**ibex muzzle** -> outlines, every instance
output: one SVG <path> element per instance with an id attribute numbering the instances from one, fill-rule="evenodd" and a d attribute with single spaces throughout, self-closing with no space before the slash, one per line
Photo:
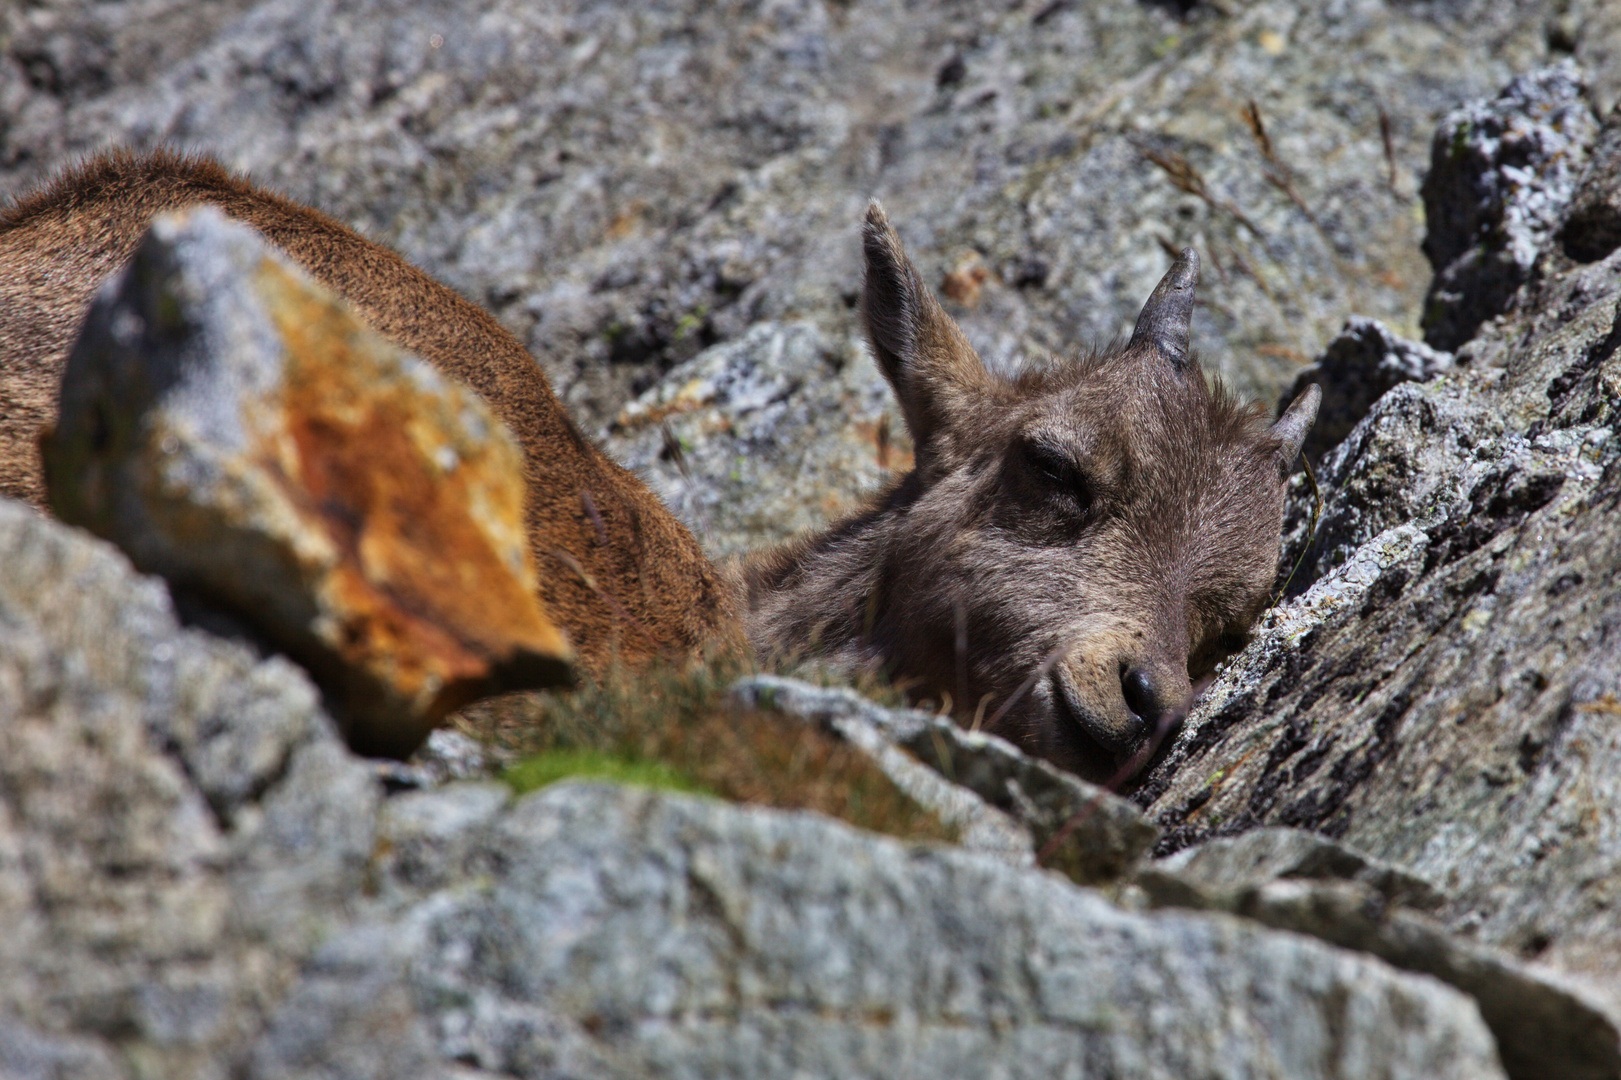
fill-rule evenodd
<path id="1" fill-rule="evenodd" d="M 763 655 L 820 656 L 840 665 L 881 668 L 920 697 L 948 700 L 959 717 L 975 717 L 1032 751 L 1094 776 L 1139 746 L 1158 723 L 1187 705 L 1193 681 L 1241 643 L 1266 601 L 1277 567 L 1284 483 L 1318 407 L 1315 386 L 1270 427 L 1257 407 L 1240 405 L 1219 385 L 1208 387 L 1188 344 L 1199 258 L 1186 248 L 1147 301 L 1128 344 L 1007 379 L 991 374 L 919 278 L 876 202 L 865 220 L 865 321 L 875 359 L 892 385 L 914 442 L 917 466 L 864 510 L 820 535 L 757 558 L 747 570 L 750 638 Z"/>

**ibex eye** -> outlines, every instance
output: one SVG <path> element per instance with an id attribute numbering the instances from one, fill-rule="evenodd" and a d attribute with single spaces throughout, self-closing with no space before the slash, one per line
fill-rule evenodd
<path id="1" fill-rule="evenodd" d="M 1024 455 L 1028 466 L 1050 492 L 1075 501 L 1083 511 L 1091 501 L 1089 489 L 1084 475 L 1069 455 L 1055 448 L 1037 443 L 1025 444 Z"/>

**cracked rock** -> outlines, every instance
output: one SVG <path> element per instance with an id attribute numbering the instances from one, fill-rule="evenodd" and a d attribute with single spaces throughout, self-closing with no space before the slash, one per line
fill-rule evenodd
<path id="1" fill-rule="evenodd" d="M 820 688 L 797 680 L 757 675 L 738 683 L 733 693 L 752 707 L 773 709 L 824 724 L 868 752 L 900 784 L 896 774 L 922 763 L 947 782 L 946 792 L 973 793 L 987 808 L 1016 822 L 1025 837 L 1024 852 L 1043 850 L 1061 830 L 1070 830 L 1044 863 L 1082 883 L 1105 883 L 1125 877 L 1157 839 L 1157 831 L 1129 801 L 1022 752 L 998 737 L 963 729 L 944 718 L 917 709 L 886 709 L 845 688 Z M 921 789 L 912 797 L 940 813 L 931 801 L 943 797 Z"/>
<path id="2" fill-rule="evenodd" d="M 1450 113 L 1434 133 L 1430 169 L 1423 186 L 1427 231 L 1423 247 L 1436 273 L 1424 305 L 1425 342 L 1438 349 L 1455 350 L 1472 338 L 1482 323 L 1506 309 L 1571 199 L 1599 126 L 1583 93 L 1583 76 L 1574 62 L 1569 62 L 1519 76 L 1492 100 L 1472 102 Z"/>
<path id="3" fill-rule="evenodd" d="M 1313 382 L 1322 387 L 1323 401 L 1301 451 L 1314 463 L 1340 442 L 1381 396 L 1401 382 L 1430 380 L 1450 369 L 1455 361 L 1452 355 L 1400 337 L 1378 320 L 1353 315 L 1315 363 L 1303 369 L 1279 402 L 1278 415 Z"/>

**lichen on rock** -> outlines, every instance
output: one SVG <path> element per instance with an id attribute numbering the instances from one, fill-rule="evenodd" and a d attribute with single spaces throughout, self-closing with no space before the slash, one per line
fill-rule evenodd
<path id="1" fill-rule="evenodd" d="M 1445 118 L 1433 137 L 1430 168 L 1423 187 L 1427 227 L 1424 250 L 1435 270 L 1423 318 L 1427 343 L 1440 349 L 1454 350 L 1472 338 L 1480 324 L 1501 312 L 1529 276 L 1531 267 L 1571 200 L 1599 126 L 1583 93 L 1582 73 L 1573 61 L 1516 77 L 1495 99 L 1463 105 Z"/>

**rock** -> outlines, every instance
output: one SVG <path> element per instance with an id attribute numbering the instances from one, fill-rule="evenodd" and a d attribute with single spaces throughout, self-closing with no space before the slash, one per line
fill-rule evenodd
<path id="1" fill-rule="evenodd" d="M 0 1061 L 4 1061 L 9 1075 L 25 1080 L 32 1080 L 63 1076 L 96 1080 L 118 1077 L 121 1073 L 108 1050 L 90 1040 L 42 1033 L 7 1018 L 0 1020 Z"/>
<path id="2" fill-rule="evenodd" d="M 411 943 L 396 926 L 372 924 L 346 928 L 321 945 L 302 968 L 297 982 L 277 1005 L 264 1032 L 257 1038 L 242 1074 L 260 1080 L 339 1077 L 372 1080 L 417 1076 L 450 1079 L 455 1075 L 435 1051 L 432 1032 L 417 1011 L 406 977 L 406 953 Z"/>
<path id="3" fill-rule="evenodd" d="M 1597 1080 L 1621 1075 L 1621 1022 L 1579 987 L 1532 965 L 1521 964 L 1501 951 L 1474 945 L 1451 934 L 1436 920 L 1402 909 L 1386 910 L 1376 888 L 1365 884 L 1276 881 L 1244 889 L 1231 909 L 1268 927 L 1308 934 L 1340 946 L 1377 956 L 1401 969 L 1429 974 L 1473 996 L 1495 1038 L 1505 1071 L 1516 1080 L 1553 1076 Z"/>
<path id="4" fill-rule="evenodd" d="M 867 755 L 902 793 L 935 815 L 944 824 L 957 830 L 959 842 L 967 849 L 987 854 L 1014 865 L 1027 866 L 1034 862 L 1034 841 L 1030 831 L 1010 814 L 992 804 L 979 793 L 948 778 L 899 747 L 887 725 L 890 711 L 844 688 L 826 688 L 774 676 L 753 676 L 739 681 L 732 690 L 733 699 L 742 707 L 783 713 L 819 723 Z"/>
<path id="5" fill-rule="evenodd" d="M 1613 1016 L 1621 1016 L 1620 932 L 1613 916 L 1614 882 L 1621 879 L 1621 794 L 1614 722 L 1621 690 L 1613 624 L 1621 617 L 1621 538 L 1614 509 L 1621 503 L 1621 443 L 1614 437 L 1621 394 L 1621 258 L 1579 263 L 1550 244 L 1511 309 L 1460 350 L 1455 370 L 1429 382 L 1401 384 L 1384 396 L 1322 465 L 1323 513 L 1315 536 L 1306 536 L 1308 492 L 1296 485 L 1285 565 L 1306 551 L 1289 597 L 1266 616 L 1253 643 L 1221 672 L 1137 797 L 1165 832 L 1159 853 L 1273 824 L 1308 829 L 1345 842 L 1432 882 L 1450 898 L 1436 914 L 1447 931 L 1555 973 Z"/>
<path id="6" fill-rule="evenodd" d="M 1577 189 L 1558 230 L 1558 240 L 1566 255 L 1579 262 L 1591 262 L 1606 258 L 1621 245 L 1621 112 L 1612 112 L 1599 135 Z M 1617 16 L 1617 46 L 1621 48 L 1621 16 Z"/>
<path id="7" fill-rule="evenodd" d="M 1547 970 L 1518 962 L 1501 951 L 1475 945 L 1449 933 L 1439 922 L 1409 908 L 1438 909 L 1446 899 L 1429 883 L 1396 866 L 1327 839 L 1292 829 L 1264 828 L 1233 838 L 1214 840 L 1162 859 L 1135 877 L 1155 905 L 1234 912 L 1274 928 L 1307 934 L 1340 946 L 1375 955 L 1400 968 L 1435 976 L 1474 997 L 1495 1037 L 1509 1077 L 1528 1079 L 1545 1076 L 1601 1078 L 1621 1075 L 1621 1023 L 1600 1004 Z"/>
<path id="8" fill-rule="evenodd" d="M 482 1069 L 531 1075 L 553 1030 L 595 1031 L 637 1075 L 770 1076 L 786 1074 L 868 1076 L 914 1076 L 1247 1076 L 1267 1071 L 1292 1077 L 1497 1076 L 1496 1052 L 1468 999 L 1432 980 L 1399 974 L 1375 961 L 1223 916 L 1126 913 L 1054 876 L 1015 870 L 983 857 L 867 836 L 816 816 L 733 808 L 712 800 L 569 781 L 528 796 L 494 824 L 468 858 L 491 871 L 489 887 L 440 893 L 408 917 L 431 946 L 412 965 L 413 985 L 445 1052 L 453 1047 Z"/>
<path id="9" fill-rule="evenodd" d="M 1003 368 L 1124 333 L 1167 263 L 1160 246 L 1196 245 L 1208 266 L 1193 334 L 1207 364 L 1249 395 L 1271 400 L 1353 313 L 1379 318 L 1409 337 L 1428 276 L 1413 199 L 1435 123 L 1458 102 L 1490 94 L 1516 72 L 1552 62 L 1558 48 L 1594 49 L 1612 6 L 1597 0 L 1310 5 L 1106 3 L 949 4 L 922 9 L 894 1 L 728 8 L 685 0 L 625 18 L 618 8 L 544 9 L 521 1 L 225 0 L 200 15 L 186 0 L 146 0 L 138 7 L 62 0 L 0 9 L 0 192 L 16 194 L 74 155 L 112 142 L 206 147 L 264 183 L 359 228 L 491 308 L 544 360 L 568 402 L 603 426 L 668 369 L 763 322 L 810 321 L 840 355 L 854 351 L 859 219 L 869 194 L 882 196 L 927 281 L 939 282 L 966 262 L 986 270 L 975 308 L 957 311 L 973 344 Z M 830 494 L 849 503 L 868 479 L 859 473 Z M 1259 103 L 1262 140 L 1243 115 L 1248 97 Z"/>
<path id="10" fill-rule="evenodd" d="M 178 625 L 162 582 L 138 576 L 112 548 L 7 500 L 0 505 L 0 744 L 0 916 L 9 928 L 0 952 L 0 1051 L 8 1075 L 126 1076 L 134 1061 L 156 1076 L 221 1076 L 314 943 L 343 921 L 371 853 L 378 792 L 367 769 L 344 751 L 304 672 L 282 658 L 257 660 L 248 649 Z"/>
<path id="11" fill-rule="evenodd" d="M 1379 321 L 1354 315 L 1325 349 L 1320 359 L 1302 370 L 1279 402 L 1278 415 L 1311 383 L 1320 385 L 1324 399 L 1301 451 L 1313 462 L 1340 443 L 1382 395 L 1401 382 L 1430 380 L 1453 367 L 1453 356 L 1399 336 Z"/>
<path id="12" fill-rule="evenodd" d="M 369 331 L 349 309 L 260 242 L 250 230 L 207 208 L 157 220 L 129 268 L 95 303 L 64 373 L 60 421 L 44 445 L 48 489 L 57 515 L 120 543 L 142 569 L 163 574 L 179 591 L 227 610 L 312 669 L 342 720 L 352 745 L 366 753 L 406 757 L 446 713 L 482 693 L 567 682 L 569 646 L 540 608 L 523 516 L 521 453 L 481 400 Z"/>
<path id="13" fill-rule="evenodd" d="M 1582 96 L 1582 75 L 1573 62 L 1516 77 L 1494 100 L 1472 102 L 1448 114 L 1433 138 L 1430 169 L 1423 186 L 1427 230 L 1423 248 L 1437 274 L 1425 301 L 1425 341 L 1438 349 L 1454 350 L 1472 338 L 1482 323 L 1506 309 L 1570 200 L 1598 127 L 1589 104 Z"/>
<path id="14" fill-rule="evenodd" d="M 1134 805 L 1116 795 L 1028 755 L 998 737 L 961 728 L 946 719 L 918 709 L 885 709 L 844 688 L 821 688 L 797 680 L 756 675 L 737 683 L 732 694 L 750 707 L 774 709 L 821 723 L 870 753 L 903 789 L 943 816 L 953 811 L 954 792 L 970 791 L 1000 815 L 1008 815 L 1024 830 L 1023 854 L 1044 850 L 1061 831 L 1068 831 L 1046 858 L 1045 865 L 1085 884 L 1112 882 L 1126 876 L 1157 839 L 1157 831 Z M 920 761 L 950 783 L 942 794 L 907 786 L 898 773 Z M 891 756 L 897 747 L 909 753 L 897 764 Z"/>
<path id="15" fill-rule="evenodd" d="M 512 755 L 493 745 L 484 743 L 450 728 L 441 727 L 431 732 L 423 743 L 407 761 L 379 760 L 373 763 L 379 778 L 392 792 L 432 788 L 452 781 L 486 779 L 513 762 Z"/>
<path id="16" fill-rule="evenodd" d="M 1214 899 L 1281 879 L 1300 879 L 1356 882 L 1371 888 L 1384 903 L 1431 911 L 1443 905 L 1446 898 L 1431 883 L 1407 871 L 1347 845 L 1302 830 L 1272 827 L 1258 829 L 1238 837 L 1217 839 L 1181 851 L 1153 864 L 1152 873 L 1175 878 Z"/>
<path id="17" fill-rule="evenodd" d="M 1378 962 L 1225 915 L 1123 912 L 1060 878 L 947 848 L 902 845 L 813 815 L 761 811 L 693 797 L 566 781 L 514 803 L 501 785 L 458 782 L 385 800 L 369 766 L 346 752 L 299 669 L 178 624 L 161 583 L 140 577 L 109 547 L 10 502 L 0 508 L 0 709 L 0 910 L 12 928 L 0 950 L 0 1043 L 10 1072 L 91 1076 L 405 1076 L 894 1075 L 897 1060 L 927 1076 L 1095 1074 L 1245 1076 L 1264 1066 L 1299 1077 L 1498 1076 L 1491 1039 L 1467 997 Z"/>
<path id="18" fill-rule="evenodd" d="M 643 477 L 715 556 L 733 555 L 813 529 L 874 491 L 895 471 L 910 467 L 909 443 L 890 392 L 867 353 L 837 346 L 810 324 L 768 322 L 753 326 L 737 341 L 716 345 L 683 364 L 620 411 L 612 426 L 607 449 Z"/>

